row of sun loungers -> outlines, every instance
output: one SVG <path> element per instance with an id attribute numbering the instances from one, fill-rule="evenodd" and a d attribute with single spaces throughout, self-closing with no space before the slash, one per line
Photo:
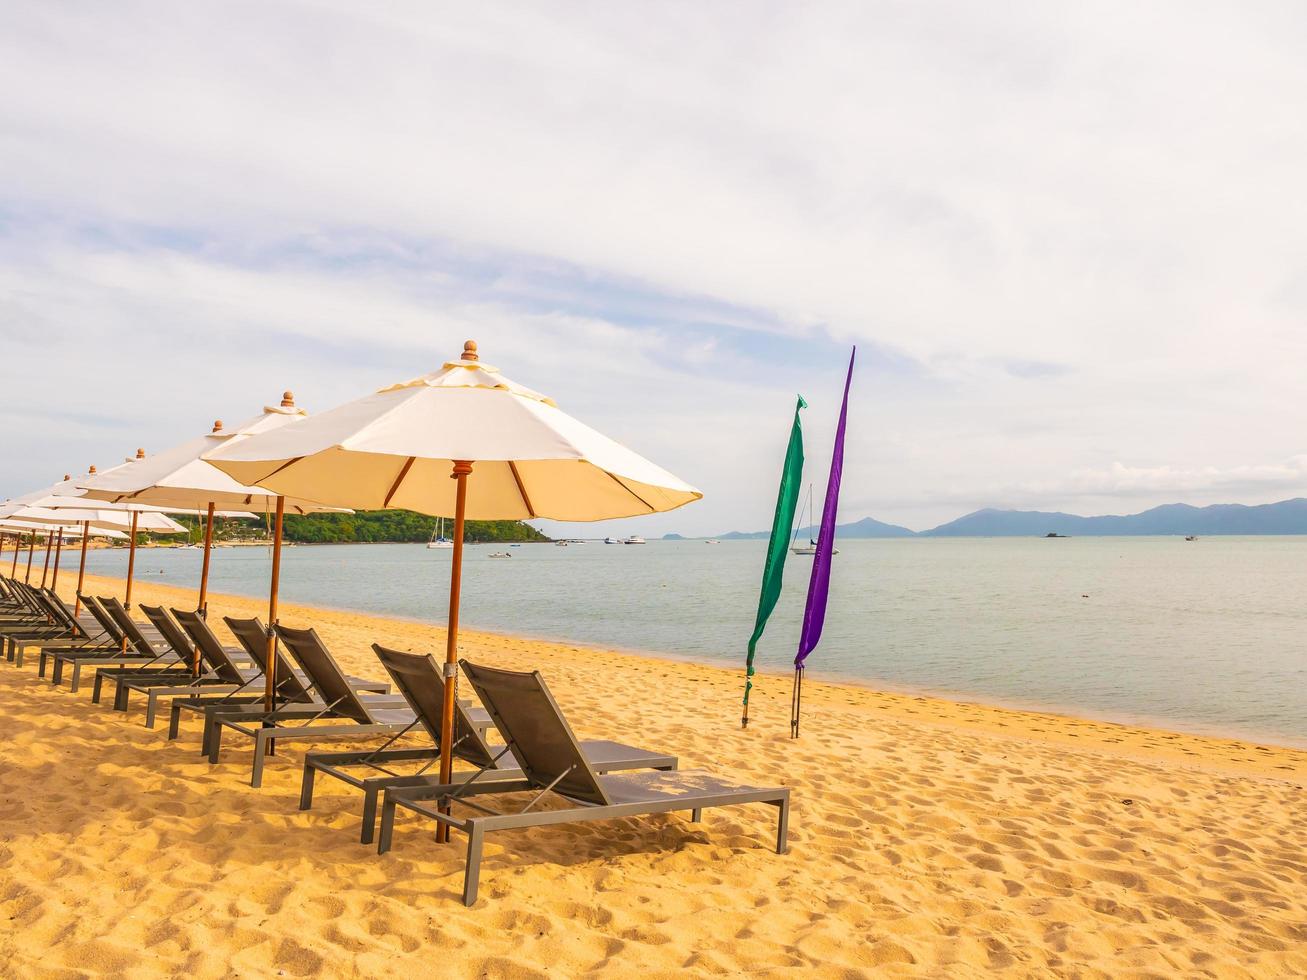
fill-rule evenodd
<path id="1" fill-rule="evenodd" d="M 165 701 L 169 710 L 169 740 L 178 739 L 183 716 L 197 716 L 202 724 L 201 751 L 211 764 L 219 764 L 224 735 L 247 737 L 254 746 L 250 785 L 258 787 L 273 746 L 294 741 L 317 743 L 372 736 L 384 741 L 366 750 L 310 751 L 304 759 L 299 809 L 311 809 L 317 776 L 330 777 L 363 793 L 360 840 L 384 853 L 392 847 L 397 811 L 416 814 L 468 837 L 463 902 L 475 903 L 485 836 L 499 831 L 684 811 L 696 822 L 704 809 L 761 802 L 777 808 L 776 852 L 785 852 L 790 790 L 744 786 L 703 771 L 679 771 L 677 757 L 610 741 L 577 739 L 540 673 L 509 671 L 463 662 L 463 671 L 480 704 L 458 701 L 452 755 L 465 767 L 443 784 L 438 775 L 440 721 L 445 689 L 441 666 L 430 656 L 372 647 L 394 686 L 346 675 L 314 629 L 275 628 L 276 692 L 271 711 L 264 697 L 268 631 L 258 619 L 223 619 L 239 646 L 225 646 L 201 615 L 188 611 L 141 605 L 147 624 L 137 623 L 117 599 L 80 595 L 81 616 L 53 592 L 0 577 L 0 631 L 6 660 L 21 668 L 26 650 L 39 649 L 39 675 L 60 686 L 67 670 L 70 691 L 77 691 L 84 671 L 94 671 L 93 702 L 113 686 L 113 709 L 127 713 L 132 693 L 146 698 L 145 725 L 152 728 Z M 487 804 L 489 798 L 522 802 L 501 811 Z"/>

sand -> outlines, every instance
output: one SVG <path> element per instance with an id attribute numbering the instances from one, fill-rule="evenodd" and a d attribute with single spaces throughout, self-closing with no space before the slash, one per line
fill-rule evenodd
<path id="1" fill-rule="evenodd" d="M 216 768 L 200 760 L 194 722 L 177 743 L 143 727 L 141 707 L 126 716 L 38 680 L 34 669 L 0 665 L 0 969 L 4 976 L 311 975 L 571 976 L 581 974 L 782 974 L 804 967 L 825 976 L 894 975 L 1307 976 L 1307 834 L 1302 821 L 1307 752 L 809 682 L 803 738 L 787 739 L 789 681 L 765 677 L 756 692 L 750 730 L 738 728 L 739 671 L 467 631 L 461 650 L 470 660 L 543 671 L 581 737 L 614 737 L 679 754 L 683 768 L 706 767 L 761 784 L 794 788 L 790 854 L 772 851 L 773 810 L 759 806 L 709 812 L 698 826 L 677 815 L 530 831 L 489 840 L 477 906 L 460 905 L 463 847 L 435 845 L 429 823 L 400 816 L 394 851 L 382 857 L 356 841 L 359 797 L 340 784 L 322 780 L 314 811 L 297 811 L 302 746 L 289 746 L 270 762 L 261 791 L 248 788 L 249 748 L 234 741 Z M 420 650 L 443 650 L 443 630 L 416 623 L 286 605 L 283 622 L 315 625 L 349 670 L 380 677 L 369 642 Z M 136 600 L 191 607 L 192 592 L 142 584 Z M 213 614 L 262 614 L 258 600 L 215 595 Z M 90 591 L 119 593 L 120 583 L 96 579 Z"/>

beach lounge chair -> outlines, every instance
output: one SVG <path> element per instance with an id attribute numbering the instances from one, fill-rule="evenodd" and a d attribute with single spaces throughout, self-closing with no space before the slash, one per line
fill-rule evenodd
<path id="1" fill-rule="evenodd" d="M 222 645 L 204 618 L 195 612 L 172 609 L 173 616 L 209 662 L 224 663 L 224 673 L 239 671 L 252 664 L 257 671 L 256 680 L 235 691 L 217 696 L 208 692 L 173 698 L 170 708 L 169 740 L 177 739 L 182 712 L 200 713 L 204 720 L 201 753 L 207 755 L 213 717 L 219 712 L 232 710 L 244 705 L 262 706 L 265 698 L 263 674 L 266 657 L 267 630 L 257 618 L 245 619 L 225 618 L 225 623 L 241 645 L 241 651 L 231 651 Z M 277 655 L 278 665 L 276 703 L 308 703 L 315 699 L 301 671 L 293 666 L 278 648 Z M 389 693 L 388 684 L 350 676 L 349 683 L 358 691 L 380 694 Z"/>
<path id="2" fill-rule="evenodd" d="M 45 644 L 64 643 L 68 644 L 85 643 L 89 638 L 88 629 L 101 632 L 91 619 L 88 625 L 77 620 L 57 596 L 51 590 L 42 590 L 29 586 L 19 586 L 24 597 L 23 606 L 25 613 L 21 616 L 16 615 L 0 624 L 0 636 L 4 641 L 6 658 L 17 666 L 23 667 L 25 650 Z"/>
<path id="3" fill-rule="evenodd" d="M 314 699 L 306 703 L 288 703 L 268 713 L 261 704 L 240 705 L 206 714 L 208 759 L 212 765 L 218 762 L 223 730 L 228 729 L 251 738 L 255 745 L 250 786 L 260 787 L 266 755 L 275 743 L 289 740 L 314 741 L 404 732 L 418 724 L 416 716 L 401 697 L 360 693 L 351 683 L 313 629 L 300 630 L 277 626 L 277 637 L 299 665 Z"/>
<path id="4" fill-rule="evenodd" d="M 191 676 L 192 652 L 188 644 L 177 647 L 167 637 L 157 633 L 157 628 L 151 627 L 159 638 L 157 644 L 149 639 L 118 600 L 114 599 L 111 604 L 105 603 L 106 610 L 129 641 L 129 647 L 136 651 L 153 650 L 155 654 L 153 659 L 140 664 L 105 666 L 98 669 L 94 681 L 92 702 L 99 703 L 105 681 L 113 683 L 116 688 L 114 709 L 125 711 L 127 690 L 122 686 L 125 681 L 142 681 L 149 678 L 167 675 L 175 682 Z"/>
<path id="5" fill-rule="evenodd" d="M 497 831 L 689 810 L 695 822 L 705 808 L 761 802 L 778 808 L 776 852 L 786 851 L 790 789 L 743 786 L 705 771 L 648 772 L 601 775 L 595 772 L 540 674 L 481 667 L 463 660 L 463 669 L 504 738 L 522 773 L 520 778 L 485 781 L 474 777 L 457 784 L 386 790 L 383 799 L 378 852 L 385 853 L 391 845 L 396 807 L 403 807 L 468 835 L 463 901 L 468 907 L 476 901 L 484 836 Z M 500 813 L 472 798 L 483 794 L 530 796 L 521 808 Z M 536 810 L 540 801 L 550 793 L 567 805 L 560 809 Z M 440 811 L 461 805 L 472 812 L 466 817 Z"/>
<path id="6" fill-rule="evenodd" d="M 153 729 L 160 701 L 166 698 L 200 698 L 248 692 L 262 676 L 262 670 L 238 664 L 229 653 L 216 642 L 205 646 L 193 645 L 186 632 L 164 608 L 144 605 L 139 607 L 179 659 L 176 664 L 157 671 L 142 667 L 122 669 L 121 673 L 99 672 L 96 681 L 98 689 L 101 677 L 108 676 L 117 686 L 114 709 L 127 711 L 130 692 L 136 691 L 147 696 L 145 726 Z M 194 658 L 198 649 L 203 672 L 196 676 L 193 670 Z"/>
<path id="7" fill-rule="evenodd" d="M 172 655 L 162 640 L 144 634 L 134 625 L 133 635 L 128 637 L 120 623 L 120 619 L 130 620 L 118 599 L 111 597 L 96 597 L 82 596 L 82 601 L 104 630 L 106 641 L 93 646 L 79 645 L 41 645 L 39 673 L 43 677 L 47 660 L 52 662 L 51 683 L 61 685 L 64 666 L 72 666 L 70 691 L 78 691 L 82 669 L 150 664 Z"/>
<path id="8" fill-rule="evenodd" d="M 309 752 L 305 759 L 300 804 L 301 811 L 311 809 L 316 773 L 331 776 L 363 791 L 364 797 L 361 844 L 373 842 L 379 794 L 388 789 L 440 784 L 439 776 L 426 771 L 439 761 L 439 738 L 444 696 L 444 683 L 440 667 L 430 655 L 399 652 L 373 644 L 374 651 L 433 743 L 432 747 L 395 749 L 389 748 L 397 736 L 374 750 L 349 752 Z M 521 772 L 512 766 L 512 759 L 486 742 L 484 731 L 489 715 L 481 708 L 469 708 L 456 701 L 453 756 L 485 772 L 484 779 L 521 777 Z M 599 773 L 636 769 L 676 770 L 678 758 L 608 741 L 586 741 L 579 743 L 590 765 Z M 389 767 L 418 762 L 422 766 L 416 773 L 400 774 Z M 474 775 L 473 769 L 455 774 L 457 781 Z"/>

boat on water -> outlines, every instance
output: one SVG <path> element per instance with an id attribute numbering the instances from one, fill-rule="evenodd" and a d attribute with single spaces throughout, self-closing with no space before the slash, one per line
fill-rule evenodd
<path id="1" fill-rule="evenodd" d="M 437 525 L 427 545 L 427 549 L 453 549 L 453 542 L 444 536 L 444 518 L 438 518 Z"/>
<path id="2" fill-rule="evenodd" d="M 709 539 L 704 542 L 709 545 L 717 545 L 721 543 L 720 540 L 714 539 Z"/>
<path id="3" fill-rule="evenodd" d="M 605 538 L 603 543 L 609 545 L 615 545 L 621 543 L 615 538 L 610 536 Z"/>
<path id="4" fill-rule="evenodd" d="M 514 543 L 509 545 L 510 548 L 520 548 L 522 544 L 518 543 Z"/>
<path id="5" fill-rule="evenodd" d="M 802 556 L 815 556 L 817 552 L 817 542 L 810 538 L 806 545 L 797 545 L 797 537 L 801 528 L 796 527 L 792 539 L 791 550 L 792 554 Z M 810 483 L 805 499 L 808 510 L 808 528 L 813 527 L 812 518 L 812 484 Z M 839 548 L 833 548 L 831 554 L 835 555 L 839 554 Z M 802 504 L 799 509 L 800 516 L 803 512 Z"/>
<path id="6" fill-rule="evenodd" d="M 569 544 L 569 542 L 565 540 L 559 540 L 554 543 L 558 547 L 567 547 Z"/>
<path id="7" fill-rule="evenodd" d="M 1190 542 L 1195 541 L 1198 539 L 1196 535 L 1189 535 L 1185 537 L 1185 540 Z"/>
<path id="8" fill-rule="evenodd" d="M 645 538 L 637 535 L 632 535 L 622 541 L 623 544 L 630 545 L 641 545 L 646 544 Z"/>
<path id="9" fill-rule="evenodd" d="M 507 559 L 512 557 L 508 552 L 496 552 L 488 555 L 487 557 L 491 559 Z"/>

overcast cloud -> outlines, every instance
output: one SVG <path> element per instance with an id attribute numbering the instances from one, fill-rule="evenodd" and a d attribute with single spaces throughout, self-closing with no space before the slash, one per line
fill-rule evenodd
<path id="1" fill-rule="evenodd" d="M 8 2 L 0 42 L 0 496 L 196 435 L 216 418 L 243 419 L 290 387 L 313 410 L 438 366 L 473 336 L 490 362 L 705 490 L 703 503 L 622 528 L 707 533 L 767 526 L 795 392 L 806 395 L 811 478 L 822 485 L 847 346 L 859 344 L 842 514 L 927 527 L 984 505 L 1121 513 L 1165 502 L 1266 501 L 1304 493 L 1307 414 L 1299 380 L 1307 349 L 1307 59 L 1307 8 L 1300 3 L 358 4 L 354 3 L 66 4 Z"/>

